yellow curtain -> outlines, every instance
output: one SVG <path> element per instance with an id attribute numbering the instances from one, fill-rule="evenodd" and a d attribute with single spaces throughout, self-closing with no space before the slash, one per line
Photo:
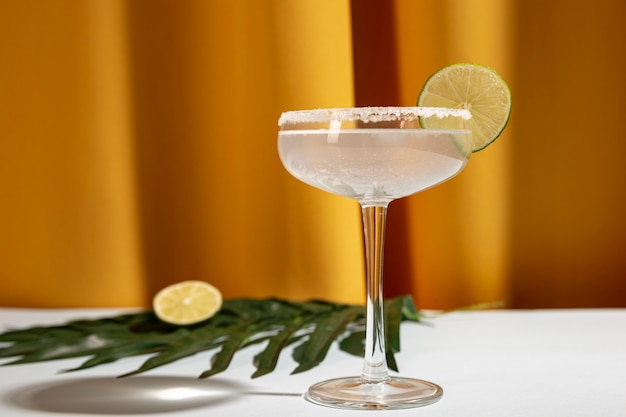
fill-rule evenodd
<path id="1" fill-rule="evenodd" d="M 282 111 L 298 108 L 353 105 L 349 1 L 213 1 L 29 0 L 4 2 L 0 16 L 0 40 L 4 63 L 0 66 L 2 143 L 0 183 L 3 203 L 0 207 L 0 305 L 51 306 L 105 305 L 145 305 L 161 286 L 189 278 L 214 282 L 227 296 L 276 296 L 300 299 L 313 297 L 354 302 L 363 301 L 363 271 L 359 213 L 352 202 L 304 187 L 282 170 L 276 151 L 277 119 Z"/>
<path id="2" fill-rule="evenodd" d="M 226 296 L 313 298 L 362 303 L 364 290 L 360 210 L 355 203 L 305 186 L 284 172 L 276 153 L 276 122 L 282 110 L 375 104 L 413 105 L 423 82 L 434 71 L 452 62 L 473 61 L 495 67 L 510 84 L 514 98 L 512 119 L 501 140 L 473 157 L 466 170 L 451 182 L 390 205 L 385 282 L 391 293 L 411 292 L 422 308 L 448 308 L 501 300 L 514 307 L 626 306 L 626 259 L 622 256 L 626 240 L 626 200 L 620 183 L 626 172 L 620 156 L 626 151 L 620 126 L 625 86 L 626 3 L 620 0 L 598 2 L 513 0 L 259 0 L 4 0 L 0 10 L 0 306 L 145 306 L 160 287 L 186 279 L 202 279 L 217 285 Z"/>
<path id="3" fill-rule="evenodd" d="M 511 225 L 511 297 L 514 305 L 537 307 L 548 305 L 569 307 L 588 306 L 626 307 L 626 195 L 624 191 L 626 142 L 623 123 L 626 106 L 622 98 L 626 92 L 626 2 L 619 0 L 592 2 L 558 0 L 554 2 L 518 2 L 515 13 L 520 21 L 534 21 L 534 27 L 518 25 L 516 86 L 519 91 L 513 123 L 517 139 L 511 144 L 516 165 L 512 178 Z"/>
<path id="4" fill-rule="evenodd" d="M 45 1 L 3 1 L 0 14 L 0 143 L 0 305 L 40 306 L 136 304 L 144 299 L 145 284 L 142 279 L 142 266 L 134 174 L 130 80 L 128 76 L 125 12 L 121 2 Z"/>
<path id="5" fill-rule="evenodd" d="M 406 200 L 406 220 L 409 230 L 410 262 L 418 305 L 439 308 L 451 308 L 486 302 L 508 301 L 509 265 L 509 213 L 511 166 L 510 146 L 515 139 L 513 129 L 508 129 L 498 141 L 485 151 L 474 155 L 463 173 L 449 182 Z M 495 68 L 510 84 L 514 82 L 512 55 L 513 41 L 513 2 L 498 0 L 459 0 L 416 2 L 408 0 L 396 0 L 397 40 L 399 53 L 399 70 L 401 105 L 413 105 L 424 81 L 439 68 L 457 62 L 476 62 Z"/>
<path id="6" fill-rule="evenodd" d="M 507 130 L 503 139 L 483 153 L 476 155 L 462 174 L 451 181 L 420 194 L 392 203 L 389 209 L 385 272 L 386 292 L 388 296 L 412 292 L 419 306 L 434 308 L 451 308 L 485 302 L 507 300 L 508 270 L 508 193 L 511 132 Z M 384 3 L 366 0 L 353 2 L 353 26 L 355 51 L 356 105 L 415 105 L 419 91 L 430 74 L 447 65 L 457 62 L 477 62 L 497 68 L 505 79 L 512 80 L 511 57 L 506 54 L 511 44 L 511 2 L 499 0 L 420 1 L 400 0 Z"/>

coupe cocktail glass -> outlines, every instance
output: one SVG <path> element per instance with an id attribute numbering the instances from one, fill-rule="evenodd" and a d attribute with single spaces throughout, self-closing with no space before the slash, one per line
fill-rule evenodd
<path id="1" fill-rule="evenodd" d="M 366 335 L 364 364 L 360 375 L 328 380 L 311 386 L 304 397 L 312 402 L 330 407 L 353 409 L 396 409 L 416 407 L 436 402 L 442 394 L 441 386 L 422 380 L 389 375 L 386 358 L 383 304 L 383 250 L 387 207 L 391 201 L 419 192 L 453 177 L 465 167 L 471 153 L 471 133 L 465 126 L 470 114 L 467 110 L 418 107 L 366 107 L 358 108 L 306 110 L 283 113 L 279 121 L 278 148 L 280 158 L 287 171 L 303 182 L 324 191 L 354 199 L 360 204 L 363 218 L 366 261 Z M 443 127 L 435 129 L 420 127 L 420 122 L 432 117 L 444 120 Z"/>

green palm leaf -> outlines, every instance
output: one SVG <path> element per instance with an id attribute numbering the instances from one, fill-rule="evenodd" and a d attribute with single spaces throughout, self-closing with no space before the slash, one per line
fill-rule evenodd
<path id="1" fill-rule="evenodd" d="M 359 314 L 363 312 L 363 308 L 359 306 L 350 306 L 319 315 L 314 329 L 309 339 L 297 347 L 294 351 L 293 357 L 300 364 L 293 372 L 294 374 L 306 371 L 318 365 L 325 357 L 333 341 L 344 333 L 348 324 L 354 320 Z"/>
<path id="2" fill-rule="evenodd" d="M 212 352 L 209 368 L 199 376 L 204 378 L 220 373 L 227 369 L 238 350 L 251 345 L 265 346 L 254 357 L 255 370 L 253 378 L 271 373 L 275 368 L 281 353 L 288 345 L 297 344 L 292 354 L 298 365 L 293 373 L 303 372 L 316 366 L 324 360 L 333 342 L 339 340 L 339 349 L 351 354 L 363 357 L 365 310 L 363 306 L 340 304 L 321 301 L 292 302 L 277 299 L 234 299 L 225 301 L 220 312 L 207 321 L 189 326 L 175 326 L 162 322 L 151 311 L 102 319 L 73 321 L 63 325 L 12 330 L 0 334 L 0 358 L 12 358 L 4 366 L 78 357 L 88 358 L 80 365 L 65 372 L 81 370 L 114 362 L 122 358 L 139 355 L 150 355 L 140 367 L 123 375 L 128 376 L 138 374 L 202 352 Z M 397 370 L 394 356 L 400 349 L 400 323 L 407 320 L 416 322 L 422 320 L 409 295 L 385 301 L 387 356 L 390 367 Z"/>

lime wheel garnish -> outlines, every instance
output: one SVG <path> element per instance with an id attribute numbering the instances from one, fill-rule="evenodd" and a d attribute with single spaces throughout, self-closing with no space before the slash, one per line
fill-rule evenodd
<path id="1" fill-rule="evenodd" d="M 460 63 L 445 67 L 429 77 L 419 95 L 417 102 L 418 106 L 431 107 L 440 107 L 469 110 L 473 117 L 465 125 L 472 133 L 472 153 L 483 149 L 493 142 L 503 131 L 507 124 L 511 113 L 511 94 L 508 85 L 493 69 L 481 65 L 466 63 Z M 453 129 L 458 128 L 450 118 L 421 118 L 420 122 L 422 127 L 429 128 Z"/>

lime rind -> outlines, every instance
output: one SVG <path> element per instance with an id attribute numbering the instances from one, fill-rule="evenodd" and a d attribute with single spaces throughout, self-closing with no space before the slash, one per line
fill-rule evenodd
<path id="1" fill-rule="evenodd" d="M 429 77 L 424 85 L 417 102 L 418 106 L 428 106 L 467 109 L 471 112 L 472 117 L 467 123 L 467 128 L 472 131 L 472 151 L 477 152 L 485 148 L 499 137 L 509 121 L 511 109 L 511 94 L 508 85 L 494 70 L 486 66 L 468 63 L 460 63 L 445 67 Z M 449 120 L 424 119 L 420 118 L 421 127 L 432 128 L 451 128 Z"/>

